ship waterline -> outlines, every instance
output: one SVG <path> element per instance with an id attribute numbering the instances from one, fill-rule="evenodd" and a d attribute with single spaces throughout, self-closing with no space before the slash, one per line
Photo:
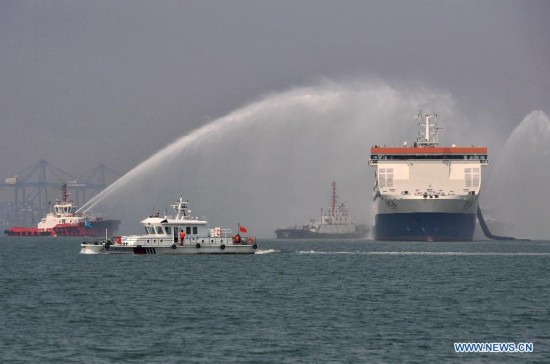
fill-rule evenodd
<path id="1" fill-rule="evenodd" d="M 475 229 L 476 215 L 465 213 L 453 213 L 422 212 L 418 213 L 407 213 L 379 214 L 375 215 L 376 239 L 379 240 L 448 241 L 472 241 Z"/>

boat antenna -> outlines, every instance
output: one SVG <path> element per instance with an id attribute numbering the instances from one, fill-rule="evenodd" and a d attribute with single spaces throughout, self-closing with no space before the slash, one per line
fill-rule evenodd
<path id="1" fill-rule="evenodd" d="M 63 203 L 67 203 L 69 194 L 68 195 L 67 188 L 67 184 L 65 183 L 63 184 L 62 184 L 61 188 Z"/>
<path id="2" fill-rule="evenodd" d="M 331 208 L 331 216 L 335 216 L 336 206 L 336 201 L 337 197 L 336 192 L 336 183 L 333 179 L 332 185 L 332 189 Z"/>

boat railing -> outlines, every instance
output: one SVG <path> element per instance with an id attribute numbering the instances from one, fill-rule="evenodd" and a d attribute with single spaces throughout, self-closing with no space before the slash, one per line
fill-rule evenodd
<path id="1" fill-rule="evenodd" d="M 109 239 L 101 238 L 96 238 L 98 237 L 93 238 L 89 236 L 84 236 L 83 239 L 82 243 L 84 244 L 93 245 L 102 245 L 106 243 L 113 244 L 113 240 Z"/>

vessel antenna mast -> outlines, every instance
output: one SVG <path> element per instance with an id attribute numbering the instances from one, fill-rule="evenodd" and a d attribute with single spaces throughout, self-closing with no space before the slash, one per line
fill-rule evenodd
<path id="1" fill-rule="evenodd" d="M 336 212 L 336 201 L 337 197 L 336 192 L 336 183 L 334 180 L 332 183 L 332 190 L 331 209 L 331 216 L 335 216 Z"/>
<path id="2" fill-rule="evenodd" d="M 422 122 L 422 116 L 420 112 L 418 115 L 418 121 L 420 126 L 425 128 L 424 133 L 421 131 L 419 131 L 419 135 L 417 139 L 417 146 L 431 147 L 439 145 L 439 130 L 441 129 L 437 124 L 437 114 L 428 114 L 424 115 L 424 125 Z M 433 119 L 433 123 L 429 122 Z"/>
<path id="3" fill-rule="evenodd" d="M 67 203 L 68 201 L 68 197 L 69 195 L 67 191 L 67 185 L 68 184 L 64 183 L 61 188 L 63 203 Z"/>

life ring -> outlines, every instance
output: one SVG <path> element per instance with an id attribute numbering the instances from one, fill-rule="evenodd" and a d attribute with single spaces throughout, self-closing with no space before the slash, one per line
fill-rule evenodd
<path id="1" fill-rule="evenodd" d="M 197 243 L 196 246 L 196 248 L 201 248 L 201 244 L 199 243 Z"/>
<path id="2" fill-rule="evenodd" d="M 236 234 L 233 238 L 233 242 L 236 244 L 240 244 L 241 242 L 241 236 L 238 234 Z"/>
<path id="3" fill-rule="evenodd" d="M 224 250 L 225 249 L 225 245 L 223 243 L 220 247 L 221 250 Z"/>
<path id="4" fill-rule="evenodd" d="M 121 238 L 120 236 L 116 236 L 115 239 L 115 243 L 117 244 L 121 244 Z"/>
<path id="5" fill-rule="evenodd" d="M 170 247 L 172 247 L 172 249 L 176 249 L 177 248 L 176 244 L 174 244 Z"/>

